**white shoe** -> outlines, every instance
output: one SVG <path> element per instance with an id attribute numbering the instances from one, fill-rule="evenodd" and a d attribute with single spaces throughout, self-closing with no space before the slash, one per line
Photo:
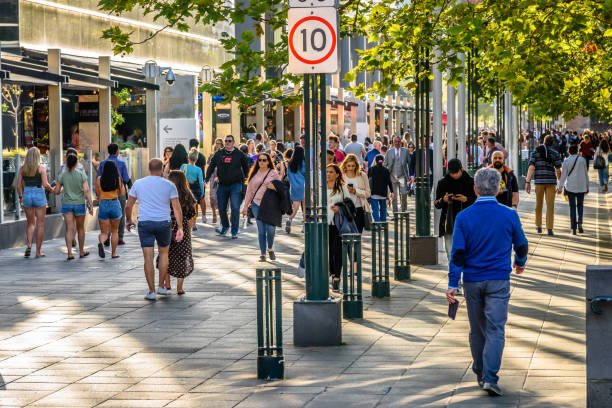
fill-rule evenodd
<path id="1" fill-rule="evenodd" d="M 144 297 L 144 299 L 149 300 L 155 301 L 156 300 L 156 296 L 155 292 L 149 292 L 147 291 Z"/>
<path id="2" fill-rule="evenodd" d="M 207 218 L 206 216 L 202 216 L 202 223 L 206 224 L 207 222 Z"/>
<path id="3" fill-rule="evenodd" d="M 299 267 L 298 266 L 297 272 L 297 276 L 300 278 L 304 278 L 305 274 L 305 268 Z"/>
<path id="4" fill-rule="evenodd" d="M 167 289 L 164 287 L 158 287 L 157 290 L 157 294 L 163 295 L 167 295 L 169 294 Z"/>

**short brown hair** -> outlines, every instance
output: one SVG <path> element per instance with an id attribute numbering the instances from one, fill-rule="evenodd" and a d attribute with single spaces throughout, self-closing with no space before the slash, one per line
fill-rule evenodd
<path id="1" fill-rule="evenodd" d="M 328 140 L 332 141 L 336 143 L 339 143 L 339 139 L 338 137 L 334 135 L 330 135 L 328 138 Z"/>
<path id="2" fill-rule="evenodd" d="M 154 158 L 149 161 L 149 171 L 152 172 L 157 172 L 162 171 L 163 165 L 163 161 L 157 158 Z"/>

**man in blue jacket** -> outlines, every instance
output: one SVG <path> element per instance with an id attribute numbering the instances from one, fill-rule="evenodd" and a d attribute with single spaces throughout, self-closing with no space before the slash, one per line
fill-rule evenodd
<path id="1" fill-rule="evenodd" d="M 446 295 L 449 303 L 454 303 L 460 277 L 463 272 L 463 283 L 470 327 L 469 339 L 473 361 L 472 369 L 477 376 L 478 384 L 492 396 L 503 395 L 497 383 L 505 339 L 505 325 L 507 318 L 510 293 L 511 254 L 513 247 L 515 252 L 514 263 L 515 272 L 519 274 L 524 271 L 528 250 L 528 244 L 517 212 L 497 202 L 496 196 L 500 185 L 500 174 L 496 169 L 484 168 L 475 173 L 474 188 L 477 198 L 475 203 L 458 214 L 455 221 L 451 259 L 449 266 L 449 283 Z"/>

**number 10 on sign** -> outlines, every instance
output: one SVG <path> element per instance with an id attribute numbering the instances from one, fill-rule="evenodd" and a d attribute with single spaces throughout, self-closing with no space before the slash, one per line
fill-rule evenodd
<path id="1" fill-rule="evenodd" d="M 336 9 L 332 7 L 318 7 L 316 8 L 291 8 L 288 13 L 289 43 L 289 64 L 288 71 L 293 74 L 321 74 L 336 73 L 338 69 L 338 33 Z"/>

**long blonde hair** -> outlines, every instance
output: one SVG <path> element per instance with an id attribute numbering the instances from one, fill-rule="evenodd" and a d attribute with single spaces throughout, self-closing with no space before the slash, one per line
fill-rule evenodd
<path id="1" fill-rule="evenodd" d="M 22 169 L 22 175 L 29 177 L 34 176 L 38 170 L 40 165 L 40 153 L 37 147 L 32 147 L 28 149 Z"/>
<path id="2" fill-rule="evenodd" d="M 349 162 L 353 162 L 355 165 L 355 174 L 358 175 L 360 174 L 361 168 L 360 164 L 356 155 L 354 154 L 348 154 L 343 161 L 340 166 L 343 173 L 346 174 L 346 164 Z"/>

